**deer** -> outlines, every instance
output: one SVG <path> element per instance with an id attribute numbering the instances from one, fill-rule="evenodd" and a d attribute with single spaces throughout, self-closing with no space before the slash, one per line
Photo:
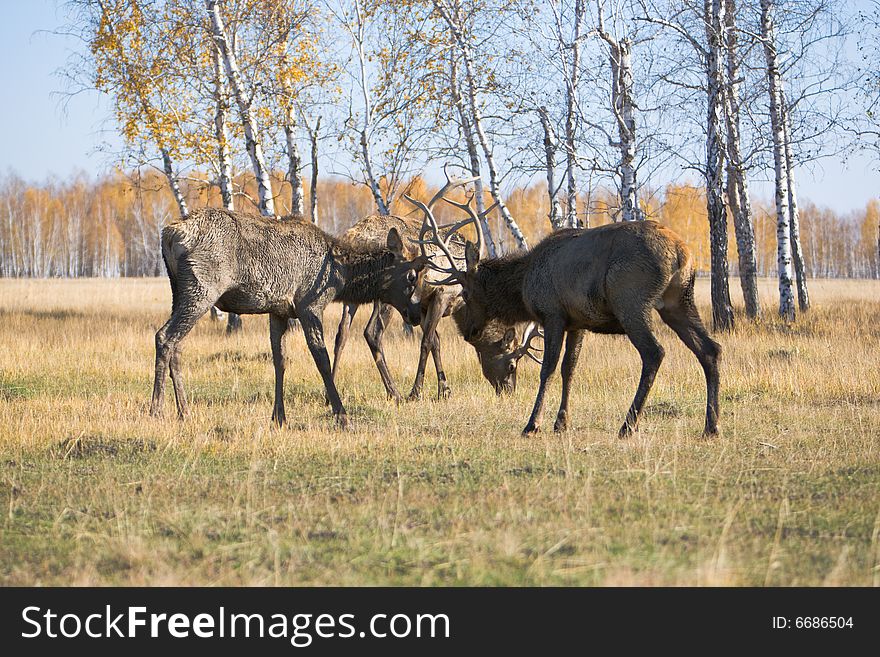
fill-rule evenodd
<path id="1" fill-rule="evenodd" d="M 212 305 L 223 311 L 239 314 L 270 314 L 270 340 L 275 378 L 275 391 L 272 420 L 278 427 L 286 424 L 284 397 L 285 352 L 283 339 L 290 318 L 298 318 L 310 352 L 322 378 L 326 396 L 339 427 L 348 426 L 347 414 L 333 380 L 323 333 L 323 311 L 330 302 L 361 303 L 380 301 L 394 308 L 416 326 L 421 320 L 420 290 L 427 260 L 404 242 L 396 228 L 388 229 L 385 245 L 359 246 L 335 238 L 300 217 L 274 219 L 252 214 L 204 207 L 166 225 L 161 232 L 161 249 L 171 285 L 172 307 L 171 317 L 155 334 L 156 360 L 150 415 L 161 416 L 167 374 L 170 370 L 178 415 L 183 420 L 189 412 L 180 372 L 180 343 Z"/>
<path id="2" fill-rule="evenodd" d="M 642 366 L 637 391 L 618 434 L 622 439 L 633 433 L 665 353 L 652 327 L 654 310 L 698 359 L 706 377 L 707 397 L 704 436 L 715 436 L 718 432 L 721 346 L 711 338 L 701 319 L 694 300 L 695 269 L 690 249 L 674 231 L 652 220 L 612 224 L 590 229 L 565 229 L 554 232 L 529 251 L 513 253 L 499 258 L 485 258 L 471 241 L 465 245 L 465 269 L 459 267 L 429 208 L 423 207 L 425 233 L 445 256 L 446 267 L 429 261 L 428 266 L 447 276 L 436 284 L 460 286 L 464 307 L 458 325 L 466 340 L 477 340 L 489 324 L 513 325 L 520 322 L 534 321 L 543 327 L 544 344 L 539 387 L 530 418 L 522 432 L 526 436 L 540 431 L 546 389 L 556 370 L 564 343 L 566 352 L 562 358 L 562 397 L 553 430 L 561 432 L 568 428 L 571 381 L 577 365 L 585 332 L 626 335 L 641 356 Z"/>
<path id="3" fill-rule="evenodd" d="M 452 285 L 436 286 L 430 270 L 420 281 L 421 317 L 422 336 L 416 377 L 407 400 L 421 399 L 428 354 L 432 354 L 438 382 L 437 398 L 441 400 L 451 396 L 451 389 L 442 366 L 440 334 L 436 331 L 441 318 L 452 315 L 454 319 L 461 313 L 460 287 Z M 471 344 L 476 350 L 483 374 L 499 395 L 513 392 L 516 387 L 516 371 L 519 360 L 530 352 L 521 348 L 515 327 L 497 325 L 482 332 Z M 354 243 L 376 243 L 391 229 L 396 229 L 405 240 L 418 245 L 426 262 L 440 255 L 425 238 L 425 230 L 422 218 L 391 215 L 369 215 L 359 221 L 344 233 L 343 238 Z M 477 224 L 495 208 L 494 204 L 478 215 L 471 206 L 472 194 L 464 205 L 451 200 L 445 196 L 452 190 L 473 183 L 477 178 L 456 178 L 451 175 L 444 165 L 445 183 L 424 206 L 430 209 L 441 200 L 465 212 L 468 216 L 464 221 L 438 227 L 440 231 L 450 237 L 446 247 L 453 257 L 463 261 L 466 240 L 457 232 L 471 221 Z M 377 301 L 364 330 L 364 336 L 372 354 L 388 397 L 398 403 L 403 400 L 388 369 L 383 347 L 383 335 L 393 318 L 393 307 Z M 332 372 L 335 377 L 358 305 L 345 304 L 336 337 Z M 482 233 L 477 231 L 477 249 L 482 250 Z M 405 199 L 418 208 L 420 203 L 405 195 Z"/>

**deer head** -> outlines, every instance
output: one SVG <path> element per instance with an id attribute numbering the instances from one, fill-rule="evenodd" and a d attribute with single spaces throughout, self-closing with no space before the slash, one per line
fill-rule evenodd
<path id="1" fill-rule="evenodd" d="M 390 266 L 386 271 L 387 282 L 383 287 L 380 299 L 394 307 L 414 326 L 418 326 L 421 319 L 421 302 L 422 280 L 426 272 L 427 258 L 405 244 L 396 228 L 391 228 L 386 238 L 386 246 L 393 256 L 393 260 Z"/>
<path id="2" fill-rule="evenodd" d="M 532 352 L 532 340 L 540 335 L 531 328 L 524 333 L 522 344 L 517 338 L 515 327 L 486 321 L 485 302 L 476 274 L 483 248 L 481 220 L 493 210 L 496 204 L 478 215 L 472 207 L 472 193 L 465 204 L 458 203 L 441 196 L 442 200 L 465 212 L 468 218 L 456 223 L 439 226 L 429 206 L 409 197 L 405 197 L 409 202 L 422 211 L 424 218 L 419 239 L 415 241 L 420 247 L 422 255 L 428 258 L 427 267 L 443 276 L 442 280 L 434 281 L 435 285 L 460 286 L 460 292 L 464 305 L 453 316 L 463 336 L 476 350 L 483 374 L 499 395 L 512 392 L 516 389 L 516 372 L 519 361 L 525 354 L 537 359 Z M 469 224 L 473 224 L 477 235 L 477 243 L 466 242 L 464 263 L 452 253 L 451 240 L 456 233 Z M 436 258 L 429 258 L 427 251 L 428 246 L 436 247 Z"/>

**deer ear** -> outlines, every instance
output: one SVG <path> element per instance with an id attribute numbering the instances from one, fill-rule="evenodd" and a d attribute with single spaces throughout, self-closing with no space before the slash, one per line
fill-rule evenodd
<path id="1" fill-rule="evenodd" d="M 506 351 L 510 350 L 514 345 L 516 341 L 516 330 L 512 327 L 507 329 L 503 337 L 501 342 L 502 348 Z"/>
<path id="2" fill-rule="evenodd" d="M 386 242 L 387 248 L 399 256 L 403 256 L 404 252 L 404 245 L 401 237 L 396 227 L 392 227 L 389 231 Z"/>
<path id="3" fill-rule="evenodd" d="M 465 250 L 465 256 L 467 272 L 469 274 L 475 273 L 479 264 L 480 254 L 475 244 L 469 241 L 468 240 Z"/>

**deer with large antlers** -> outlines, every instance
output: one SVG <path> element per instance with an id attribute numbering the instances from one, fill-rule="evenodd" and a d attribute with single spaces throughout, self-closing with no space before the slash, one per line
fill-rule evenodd
<path id="1" fill-rule="evenodd" d="M 331 364 L 324 344 L 322 316 L 329 302 L 362 303 L 380 301 L 396 309 L 415 325 L 421 319 L 420 279 L 424 277 L 426 260 L 405 244 L 396 228 L 389 229 L 383 246 L 355 246 L 328 235 L 308 221 L 295 218 L 278 221 L 255 215 L 206 207 L 168 224 L 162 231 L 161 247 L 172 289 L 172 315 L 156 334 L 156 360 L 151 415 L 162 414 L 166 375 L 170 371 L 179 417 L 187 415 L 187 405 L 179 368 L 180 344 L 196 323 L 213 305 L 225 312 L 270 315 L 270 337 L 275 375 L 275 396 L 272 420 L 279 425 L 286 423 L 283 392 L 285 365 L 283 337 L 291 317 L 299 318 L 309 350 L 324 381 L 326 396 L 339 425 L 347 425 L 347 416 L 331 374 Z"/>
<path id="2" fill-rule="evenodd" d="M 701 320 L 694 301 L 695 271 L 690 251 L 678 235 L 654 221 L 627 222 L 590 229 L 564 229 L 551 234 L 530 251 L 491 259 L 482 259 L 479 249 L 472 243 L 466 245 L 464 270 L 458 264 L 429 209 L 422 206 L 425 217 L 424 232 L 445 255 L 445 267 L 431 262 L 427 265 L 447 277 L 436 283 L 460 286 L 465 304 L 458 324 L 466 340 L 476 340 L 488 325 L 500 323 L 511 326 L 519 322 L 534 321 L 544 326 L 544 350 L 538 393 L 524 435 L 536 432 L 540 427 L 547 384 L 555 372 L 565 342 L 565 354 L 562 360 L 562 397 L 554 428 L 562 432 L 568 425 L 571 381 L 579 356 L 585 331 L 608 334 L 626 334 L 643 359 L 638 389 L 618 435 L 622 437 L 632 434 L 665 353 L 654 332 L 652 317 L 655 310 L 697 358 L 704 371 L 708 391 L 704 433 L 711 436 L 718 432 L 720 346 L 710 337 Z"/>
<path id="3" fill-rule="evenodd" d="M 436 285 L 429 270 L 420 281 L 422 339 L 416 377 L 408 399 L 418 399 L 422 394 L 428 355 L 433 357 L 438 383 L 438 399 L 446 398 L 452 393 L 442 365 L 440 337 L 437 328 L 441 318 L 452 315 L 454 319 L 461 310 L 460 288 L 450 285 Z M 479 339 L 471 342 L 477 353 L 484 376 L 499 394 L 515 390 L 517 362 L 526 352 L 518 342 L 515 328 L 499 325 L 484 330 Z M 426 261 L 444 256 L 426 237 L 426 230 L 421 218 L 390 215 L 370 215 L 352 226 L 344 235 L 344 239 L 358 243 L 377 243 L 392 226 L 409 242 L 418 244 Z M 443 246 L 450 255 L 463 263 L 466 240 L 458 232 L 472 221 L 478 228 L 481 219 L 495 208 L 491 206 L 479 216 L 470 208 L 470 199 L 467 204 L 456 203 L 445 196 L 451 191 L 474 182 L 477 178 L 454 178 L 444 166 L 446 182 L 424 206 L 431 209 L 441 200 L 465 211 L 468 216 L 464 221 L 437 227 L 441 234 L 447 238 Z M 364 331 L 364 336 L 370 348 L 388 396 L 398 401 L 402 399 L 395 385 L 384 356 L 383 335 L 393 317 L 393 308 L 377 302 Z M 349 337 L 351 324 L 358 308 L 357 304 L 345 304 L 337 333 L 333 366 L 334 377 L 338 369 L 342 353 Z M 481 231 L 477 230 L 477 248 L 482 249 Z M 419 202 L 409 200 L 418 207 Z"/>

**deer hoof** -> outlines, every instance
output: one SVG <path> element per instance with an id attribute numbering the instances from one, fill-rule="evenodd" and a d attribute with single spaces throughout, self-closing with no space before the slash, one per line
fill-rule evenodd
<path id="1" fill-rule="evenodd" d="M 633 427 L 628 424 L 624 424 L 620 429 L 618 433 L 618 439 L 625 439 L 631 437 L 634 431 L 634 427 Z"/>
<path id="2" fill-rule="evenodd" d="M 414 402 L 422 400 L 422 394 L 421 390 L 413 390 L 405 400 L 409 402 Z"/>
<path id="3" fill-rule="evenodd" d="M 452 394 L 451 388 L 445 387 L 438 390 L 438 400 L 446 400 L 450 398 Z"/>
<path id="4" fill-rule="evenodd" d="M 336 422 L 339 429 L 345 430 L 350 428 L 351 424 L 346 414 L 345 413 L 341 413 L 336 416 Z"/>
<path id="5" fill-rule="evenodd" d="M 530 423 L 523 429 L 522 434 L 524 436 L 536 435 L 539 431 L 539 427 L 532 423 Z"/>

